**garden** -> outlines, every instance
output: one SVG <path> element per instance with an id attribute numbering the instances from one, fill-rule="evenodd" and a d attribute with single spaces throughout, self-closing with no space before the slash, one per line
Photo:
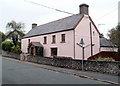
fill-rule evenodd
<path id="1" fill-rule="evenodd" d="M 13 45 L 15 44 L 11 41 L 3 41 L 2 44 L 2 50 L 8 53 L 12 52 L 13 53 L 20 54 L 21 53 L 21 49 L 19 45 Z"/>

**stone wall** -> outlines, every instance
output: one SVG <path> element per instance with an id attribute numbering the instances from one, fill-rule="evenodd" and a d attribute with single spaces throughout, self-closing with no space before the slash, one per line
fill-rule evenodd
<path id="1" fill-rule="evenodd" d="M 66 58 L 60 58 L 62 57 L 58 58 L 54 57 L 55 58 L 45 57 L 29 57 L 28 60 L 29 62 L 33 62 L 35 63 L 49 65 L 60 67 L 74 69 L 78 70 L 82 70 L 82 60 L 77 60 Z M 120 73 L 120 62 L 103 61 L 96 61 L 84 60 L 84 70 L 86 71 L 90 71 L 104 73 L 110 74 L 117 75 Z"/>
<path id="2" fill-rule="evenodd" d="M 9 52 L 6 52 L 2 51 L 2 56 L 3 56 L 16 59 L 20 60 L 20 55 L 18 54 L 13 53 Z"/>
<path id="3" fill-rule="evenodd" d="M 40 57 L 28 56 L 27 59 L 28 62 L 31 62 L 41 64 L 49 65 L 53 65 L 53 58 L 47 57 Z"/>
<path id="4" fill-rule="evenodd" d="M 31 62 L 41 64 L 50 65 L 60 67 L 72 69 L 78 70 L 82 70 L 82 60 L 75 60 L 70 58 L 60 57 L 52 57 L 54 58 L 50 57 L 40 57 L 28 56 L 27 59 L 28 62 Z M 120 73 L 120 62 L 103 61 L 96 61 L 84 60 L 84 70 L 86 71 L 90 71 L 104 73 L 108 74 L 119 75 Z M 10 54 L 6 54 L 6 56 L 10 57 L 11 58 L 20 59 L 20 56 L 16 54 L 12 55 L 14 54 L 8 53 Z M 2 56 L 5 56 L 5 54 L 4 52 L 4 55 Z"/>
<path id="5" fill-rule="evenodd" d="M 120 62 L 116 62 L 106 61 L 85 61 L 84 65 L 85 69 L 85 70 L 90 71 L 98 72 L 103 73 L 111 74 L 118 75 L 120 72 Z"/>

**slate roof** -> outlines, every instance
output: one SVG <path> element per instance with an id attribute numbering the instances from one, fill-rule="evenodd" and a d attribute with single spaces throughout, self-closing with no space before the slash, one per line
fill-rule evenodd
<path id="1" fill-rule="evenodd" d="M 100 39 L 100 46 L 103 47 L 116 47 L 118 46 L 114 44 L 110 41 L 103 37 L 101 38 Z"/>
<path id="2" fill-rule="evenodd" d="M 74 29 L 74 28 L 83 16 L 83 14 L 78 14 L 74 15 L 60 19 L 49 23 L 38 26 L 30 30 L 24 37 L 25 38 L 31 37 L 34 36 L 46 34 L 51 33 L 62 31 L 70 30 Z"/>

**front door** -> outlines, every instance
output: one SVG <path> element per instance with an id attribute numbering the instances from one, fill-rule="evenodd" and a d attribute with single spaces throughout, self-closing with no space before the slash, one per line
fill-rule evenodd
<path id="1" fill-rule="evenodd" d="M 57 56 L 57 48 L 51 48 L 51 56 Z"/>
<path id="2" fill-rule="evenodd" d="M 34 55 L 34 47 L 31 47 L 31 55 Z"/>

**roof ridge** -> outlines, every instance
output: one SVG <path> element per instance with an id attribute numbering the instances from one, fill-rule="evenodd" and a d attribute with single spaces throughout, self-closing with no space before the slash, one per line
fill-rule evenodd
<path id="1" fill-rule="evenodd" d="M 37 26 L 37 27 L 35 27 L 35 28 L 38 28 L 39 27 L 51 23 L 58 21 L 68 18 L 68 17 L 72 17 L 77 15 L 83 15 L 83 14 L 74 14 L 69 16 L 71 16 L 63 17 L 64 18 L 57 19 L 49 22 L 51 22 L 45 23 Z M 34 29 L 34 28 L 33 29 Z"/>

